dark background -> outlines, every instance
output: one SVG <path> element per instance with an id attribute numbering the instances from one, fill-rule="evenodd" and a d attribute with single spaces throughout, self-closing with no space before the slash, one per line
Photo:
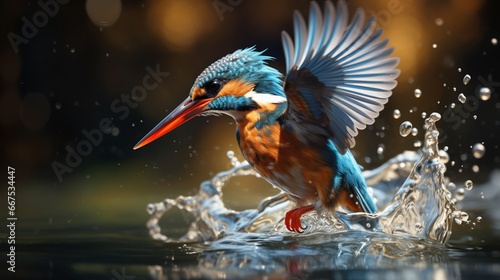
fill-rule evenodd
<path id="1" fill-rule="evenodd" d="M 235 1 L 218 12 L 213 1 L 192 0 L 138 1 L 73 1 L 58 5 L 58 10 L 24 43 L 12 44 L 12 33 L 22 37 L 25 22 L 44 21 L 39 11 L 44 11 L 37 1 L 1 1 L 0 86 L 0 148 L 2 167 L 11 166 L 16 169 L 16 216 L 39 229 L 61 226 L 109 224 L 142 224 L 148 219 L 144 210 L 147 203 L 170 197 L 195 193 L 200 182 L 231 166 L 225 152 L 233 150 L 239 154 L 234 135 L 234 121 L 228 117 L 196 118 L 163 138 L 137 151 L 131 149 L 143 136 L 187 95 L 197 75 L 212 62 L 237 49 L 254 46 L 277 59 L 270 64 L 283 71 L 284 65 L 280 36 L 282 29 L 292 33 L 292 14 L 295 9 L 307 14 L 309 1 Z M 441 146 L 447 146 L 453 166 L 448 164 L 448 176 L 457 183 L 472 178 L 476 184 L 487 181 L 492 170 L 500 166 L 499 142 L 500 108 L 499 44 L 492 43 L 493 38 L 500 40 L 497 1 L 432 1 L 403 0 L 363 1 L 348 1 L 351 14 L 359 6 L 374 14 L 401 61 L 399 83 L 385 109 L 374 125 L 359 134 L 354 150 L 359 163 L 370 169 L 405 150 L 415 150 L 414 141 L 423 141 L 423 113 L 440 112 L 444 117 L 438 124 L 441 130 Z M 260 199 L 276 192 L 260 179 L 240 178 L 233 181 L 224 198 L 229 207 L 237 209 L 254 208 Z M 116 112 L 112 106 L 123 94 L 130 95 L 133 88 L 142 84 L 148 67 L 157 68 L 170 74 L 127 114 Z M 113 127 L 104 131 L 102 139 L 73 167 L 69 167 L 66 159 L 69 149 L 76 150 L 79 143 L 86 140 L 83 130 L 99 129 L 99 123 L 109 117 Z M 399 125 L 407 119 L 420 130 L 418 135 L 404 138 L 399 135 Z M 471 146 L 483 141 L 487 152 L 482 159 L 472 157 Z M 475 92 L 480 86 L 489 86 L 493 94 L 488 101 L 480 101 Z M 68 166 L 72 172 L 64 172 L 59 179 L 53 167 L 56 163 Z M 463 106 L 456 97 L 463 92 L 469 99 Z M 473 78 L 467 86 L 462 81 L 465 73 Z M 393 119 L 394 109 L 401 110 L 401 118 Z M 422 91 L 420 99 L 413 96 L 416 88 Z M 473 172 L 474 164 L 480 169 Z"/>

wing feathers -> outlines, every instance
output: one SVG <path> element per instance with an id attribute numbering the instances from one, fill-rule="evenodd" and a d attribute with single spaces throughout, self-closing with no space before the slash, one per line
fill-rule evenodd
<path id="1" fill-rule="evenodd" d="M 316 2 L 311 2 L 308 24 L 298 12 L 294 12 L 294 41 L 286 32 L 282 32 L 282 41 L 286 60 L 287 74 L 285 89 L 294 88 L 286 91 L 289 101 L 289 109 L 287 114 L 299 114 L 297 108 L 304 108 L 304 104 L 293 104 L 293 102 L 305 102 L 315 119 L 326 119 L 328 132 L 338 149 L 343 152 L 355 144 L 354 138 L 360 130 L 373 123 L 392 93 L 391 91 L 397 84 L 396 79 L 401 72 L 395 68 L 399 60 L 390 56 L 394 50 L 387 47 L 388 39 L 381 39 L 382 29 L 376 29 L 376 22 L 373 17 L 365 21 L 365 13 L 361 8 L 356 11 L 353 19 L 349 24 L 347 5 L 342 1 L 338 2 L 337 9 L 330 1 L 326 1 L 323 14 Z M 289 116 L 288 120 L 297 122 L 300 118 Z M 300 94 L 301 98 L 291 96 Z M 300 122 L 293 125 L 300 126 Z M 317 126 L 326 125 L 322 123 Z"/>

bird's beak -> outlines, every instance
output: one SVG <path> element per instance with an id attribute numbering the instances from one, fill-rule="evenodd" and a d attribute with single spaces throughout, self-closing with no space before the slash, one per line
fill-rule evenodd
<path id="1" fill-rule="evenodd" d="M 166 117 L 159 123 L 145 136 L 134 146 L 134 150 L 138 149 L 150 143 L 164 135 L 196 116 L 200 114 L 206 110 L 206 105 L 214 98 L 209 98 L 192 101 L 190 97 L 185 100 Z"/>

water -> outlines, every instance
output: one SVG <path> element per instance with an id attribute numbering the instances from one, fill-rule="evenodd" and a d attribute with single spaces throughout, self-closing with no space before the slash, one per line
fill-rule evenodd
<path id="1" fill-rule="evenodd" d="M 413 125 L 412 124 L 412 123 L 408 121 L 403 121 L 405 122 L 401 123 L 399 131 L 400 131 L 400 135 L 404 137 L 408 136 L 412 130 Z"/>
<path id="2" fill-rule="evenodd" d="M 288 267 L 298 271 L 303 269 L 314 270 L 323 269 L 377 267 L 399 267 L 403 264 L 412 266 L 421 263 L 446 261 L 443 245 L 450 237 L 454 220 L 468 221 L 461 212 L 455 210 L 455 201 L 447 187 L 450 182 L 445 176 L 447 153 L 438 149 L 438 132 L 435 124 L 440 118 L 439 114 L 433 113 L 425 121 L 424 147 L 418 152 L 407 151 L 391 159 L 378 168 L 363 172 L 380 212 L 374 215 L 362 213 L 323 213 L 319 215 L 314 211 L 305 215 L 302 222 L 307 228 L 303 234 L 290 233 L 284 226 L 283 219 L 285 213 L 294 206 L 283 193 L 263 200 L 256 209 L 237 211 L 226 208 L 222 200 L 223 188 L 230 178 L 237 176 L 258 176 L 246 162 L 240 162 L 232 152 L 227 153 L 234 168 L 218 174 L 210 180 L 202 183 L 198 193 L 193 196 L 183 196 L 148 205 L 147 211 L 151 216 L 147 224 L 151 238 L 170 243 L 192 242 L 205 244 L 201 254 L 202 262 L 211 277 L 223 272 L 225 276 L 242 275 L 242 270 L 252 274 L 273 272 L 278 273 Z M 172 238 L 161 232 L 159 221 L 163 215 L 174 207 L 188 212 L 195 218 L 181 238 Z M 291 263 L 287 256 L 296 256 L 299 249 L 301 257 Z M 328 253 L 326 257 L 320 252 Z M 327 257 L 333 254 L 335 258 Z"/>
<path id="3" fill-rule="evenodd" d="M 258 176 L 245 161 L 240 162 L 230 150 L 227 154 L 234 168 L 217 174 L 210 180 L 202 182 L 198 193 L 192 196 L 181 196 L 148 205 L 147 210 L 150 215 L 147 225 L 151 237 L 167 244 L 183 244 L 179 248 L 197 255 L 196 265 L 175 268 L 159 265 L 147 267 L 151 279 L 184 278 L 220 278 L 275 277 L 279 279 L 300 278 L 389 278 L 396 270 L 405 279 L 455 279 L 466 278 L 482 266 L 481 273 L 485 278 L 498 276 L 499 264 L 491 264 L 491 258 L 473 260 L 473 250 L 465 254 L 460 249 L 451 249 L 446 246 L 454 226 L 465 225 L 475 226 L 483 220 L 481 216 L 473 217 L 455 205 L 464 202 L 465 192 L 463 187 L 459 188 L 445 176 L 449 155 L 438 147 L 439 134 L 436 125 L 440 118 L 439 114 L 433 113 L 425 120 L 423 146 L 419 151 L 406 151 L 389 160 L 376 169 L 363 172 L 380 212 L 373 215 L 361 213 L 323 213 L 319 215 L 314 211 L 303 216 L 302 223 L 308 227 L 303 234 L 289 232 L 285 227 L 283 221 L 284 214 L 294 206 L 283 193 L 262 200 L 256 209 L 237 211 L 226 208 L 222 200 L 223 189 L 231 178 L 237 176 Z M 179 238 L 171 237 L 158 226 L 162 216 L 176 207 L 192 214 L 192 222 L 185 233 Z M 468 180 L 463 184 L 468 191 L 472 189 L 472 181 Z M 471 257 L 470 260 L 458 263 L 455 258 Z"/>
<path id="4" fill-rule="evenodd" d="M 487 87 L 480 87 L 478 90 L 478 94 L 481 99 L 481 100 L 486 101 L 490 99 L 492 91 Z"/>
<path id="5" fill-rule="evenodd" d="M 294 207 L 282 193 L 261 201 L 255 209 L 236 211 L 225 207 L 222 198 L 224 189 L 234 176 L 258 176 L 248 164 L 238 160 L 233 152 L 226 153 L 233 167 L 200 184 L 199 192 L 191 196 L 181 196 L 148 205 L 147 209 L 150 216 L 147 224 L 148 234 L 140 222 L 132 221 L 126 226 L 115 223 L 103 225 L 73 225 L 70 220 L 58 227 L 37 226 L 18 231 L 17 267 L 16 278 L 21 279 L 151 279 L 155 280 L 172 279 L 266 278 L 283 279 L 319 278 L 324 279 L 469 279 L 473 276 L 496 280 L 500 275 L 498 236 L 494 233 L 500 231 L 500 216 L 498 211 L 482 211 L 495 208 L 500 195 L 500 171 L 494 172 L 487 185 L 476 185 L 471 182 L 454 183 L 445 176 L 448 154 L 437 146 L 439 136 L 436 126 L 440 114 L 432 113 L 424 122 L 422 148 L 417 151 L 405 151 L 373 170 L 363 172 L 380 212 L 374 215 L 358 213 L 317 214 L 313 212 L 304 215 L 302 223 L 308 227 L 303 234 L 288 232 L 283 224 L 284 213 Z M 168 221 L 159 226 L 166 213 L 180 207 L 182 217 L 191 222 L 187 227 Z"/>
<path id="6" fill-rule="evenodd" d="M 474 157 L 478 159 L 483 157 L 485 153 L 486 150 L 484 145 L 480 143 L 476 143 L 472 148 L 472 153 Z"/>
<path id="7" fill-rule="evenodd" d="M 437 143 L 439 134 L 435 124 L 440 118 L 439 114 L 433 113 L 425 121 L 425 132 L 424 147 L 418 152 L 406 152 L 390 160 L 375 170 L 363 172 L 378 208 L 383 210 L 374 215 L 362 213 L 343 213 L 338 211 L 336 215 L 326 212 L 319 215 L 313 212 L 304 216 L 303 224 L 307 226 L 305 233 L 299 236 L 315 235 L 321 233 L 336 233 L 358 231 L 365 233 L 382 233 L 399 236 L 419 238 L 444 244 L 450 236 L 453 219 L 462 213 L 455 213 L 455 206 L 451 194 L 446 187 L 449 181 L 444 175 L 446 168 L 442 159 L 447 157 L 446 152 L 439 151 Z M 261 238 L 278 236 L 282 237 L 295 236 L 286 229 L 282 220 L 286 211 L 290 210 L 293 206 L 284 193 L 263 200 L 257 208 L 240 212 L 225 208 L 222 200 L 223 188 L 228 180 L 233 176 L 257 175 L 247 162 L 241 162 L 235 158 L 234 153 L 228 152 L 233 169 L 217 174 L 214 178 L 201 184 L 199 193 L 193 196 L 181 196 L 174 199 L 166 199 L 162 202 L 148 205 L 148 213 L 152 216 L 148 223 L 148 228 L 153 239 L 169 242 L 199 242 L 223 239 L 235 233 L 262 234 Z M 161 233 L 159 219 L 174 206 L 191 213 L 195 217 L 186 234 L 179 239 L 173 239 Z M 402 136 L 408 135 L 412 129 L 409 124 Z"/>
<path id="8" fill-rule="evenodd" d="M 422 91 L 419 89 L 415 89 L 414 92 L 414 94 L 416 98 L 420 98 L 422 94 Z"/>

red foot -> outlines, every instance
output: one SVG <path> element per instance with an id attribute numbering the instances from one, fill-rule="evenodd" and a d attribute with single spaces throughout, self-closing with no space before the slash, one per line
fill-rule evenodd
<path id="1" fill-rule="evenodd" d="M 309 206 L 305 206 L 294 209 L 287 212 L 285 216 L 285 224 L 288 230 L 299 233 L 302 233 L 305 229 L 305 227 L 302 227 L 300 219 L 302 215 L 315 209 L 316 208 L 312 205 L 307 205 Z"/>

